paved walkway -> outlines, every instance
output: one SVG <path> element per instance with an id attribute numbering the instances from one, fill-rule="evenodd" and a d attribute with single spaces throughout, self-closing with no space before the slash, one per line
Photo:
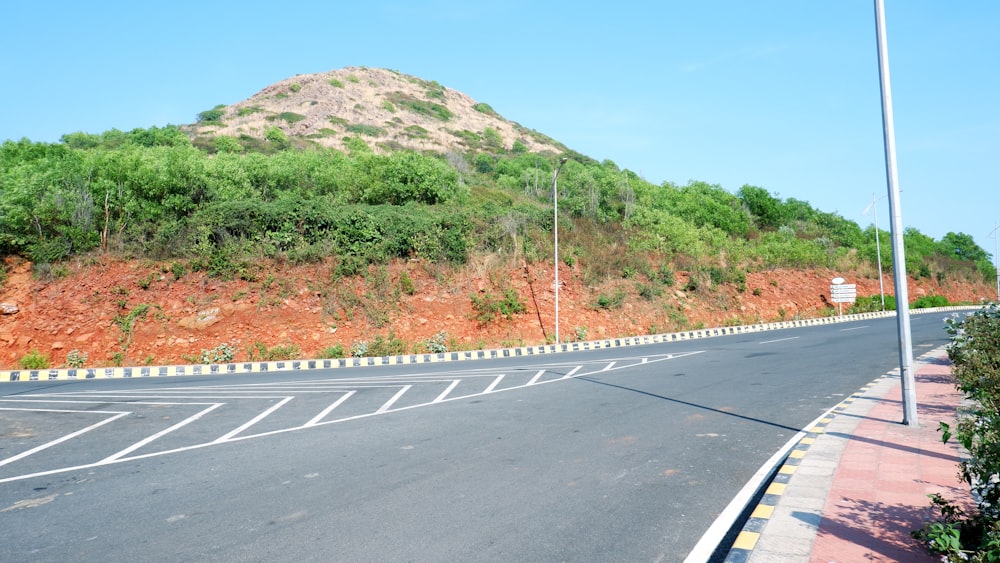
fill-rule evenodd
<path id="1" fill-rule="evenodd" d="M 882 376 L 842 403 L 794 448 L 734 545 L 726 562 L 899 562 L 937 561 L 909 534 L 936 516 L 927 495 L 938 492 L 949 499 L 969 499 L 969 490 L 958 478 L 959 455 L 955 441 L 943 445 L 938 422 L 952 423 L 962 396 L 955 388 L 945 350 L 936 350 L 915 361 L 914 372 L 919 426 L 902 426 L 901 390 L 898 374 Z"/>

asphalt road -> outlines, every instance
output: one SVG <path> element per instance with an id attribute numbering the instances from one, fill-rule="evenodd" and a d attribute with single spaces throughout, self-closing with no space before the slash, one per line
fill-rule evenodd
<path id="1" fill-rule="evenodd" d="M 896 320 L 890 318 L 671 343 L 496 360 L 253 375 L 0 384 L 0 521 L 4 526 L 1 561 L 681 561 L 759 467 L 808 423 L 870 381 L 898 366 Z M 912 316 L 914 355 L 947 343 L 940 314 Z"/>

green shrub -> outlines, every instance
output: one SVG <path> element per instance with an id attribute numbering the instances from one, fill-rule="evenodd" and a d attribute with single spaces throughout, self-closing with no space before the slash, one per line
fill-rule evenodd
<path id="1" fill-rule="evenodd" d="M 927 308 L 945 307 L 949 305 L 949 303 L 946 297 L 938 295 L 927 295 L 919 298 L 912 303 L 912 308 L 916 309 Z"/>
<path id="2" fill-rule="evenodd" d="M 197 121 L 201 123 L 221 123 L 221 119 L 225 112 L 225 104 L 218 104 L 213 109 L 200 112 L 197 116 Z"/>
<path id="3" fill-rule="evenodd" d="M 84 367 L 88 359 L 88 355 L 84 352 L 74 349 L 69 352 L 67 356 L 67 367 L 79 369 Z"/>
<path id="4" fill-rule="evenodd" d="M 297 83 L 294 83 L 290 85 L 290 90 L 295 93 L 299 92 L 302 88 L 301 84 Z"/>
<path id="5" fill-rule="evenodd" d="M 290 124 L 293 124 L 299 121 L 306 119 L 306 116 L 301 114 L 286 111 L 276 115 L 268 117 L 268 121 L 281 120 L 285 121 Z"/>
<path id="6" fill-rule="evenodd" d="M 474 294 L 471 298 L 473 308 L 476 313 L 475 318 L 479 321 L 484 323 L 492 321 L 498 317 L 509 318 L 516 314 L 526 311 L 526 307 L 520 300 L 519 296 L 515 290 L 511 288 L 503 289 L 503 296 L 499 297 L 487 292 L 480 296 Z"/>
<path id="7" fill-rule="evenodd" d="M 346 127 L 346 132 L 373 137 L 377 137 L 386 135 L 386 130 L 376 126 L 361 124 L 353 124 Z"/>
<path id="8" fill-rule="evenodd" d="M 210 350 L 202 350 L 200 361 L 203 364 L 214 364 L 229 363 L 234 361 L 236 349 L 235 345 L 228 343 L 223 343 Z"/>
<path id="9" fill-rule="evenodd" d="M 113 319 L 113 324 L 120 329 L 119 340 L 123 353 L 127 351 L 129 347 L 136 322 L 141 319 L 145 319 L 148 311 L 152 306 L 148 304 L 139 304 L 126 314 L 117 314 Z M 121 301 L 119 304 L 122 309 L 125 302 Z"/>
<path id="10" fill-rule="evenodd" d="M 344 86 L 343 82 L 335 78 L 332 78 L 327 82 L 331 85 L 337 88 L 343 88 Z"/>
<path id="11" fill-rule="evenodd" d="M 339 359 L 345 357 L 345 350 L 341 344 L 337 344 L 326 348 L 319 352 L 319 359 Z"/>
<path id="12" fill-rule="evenodd" d="M 921 530 L 912 532 L 913 536 L 925 542 L 931 552 L 946 556 L 948 561 L 1000 561 L 1000 481 L 997 477 L 1000 473 L 1000 426 L 1000 308 L 994 303 L 964 318 L 955 316 L 946 321 L 946 329 L 952 339 L 947 352 L 952 362 L 956 386 L 968 398 L 969 406 L 963 408 L 954 428 L 943 422 L 939 422 L 943 441 L 955 437 L 968 455 L 959 464 L 960 476 L 971 489 L 976 508 L 975 513 L 967 514 L 958 506 L 937 495 L 932 495 L 932 503 L 942 516 L 942 520 L 929 523 Z"/>
<path id="13" fill-rule="evenodd" d="M 611 295 L 607 295 L 603 294 L 599 295 L 596 301 L 595 306 L 596 309 L 603 309 L 607 310 L 620 308 L 623 304 L 626 297 L 626 293 L 620 289 Z"/>
<path id="14" fill-rule="evenodd" d="M 364 340 L 353 343 L 351 347 L 351 353 L 352 357 L 365 357 L 369 355 L 369 351 L 370 347 L 368 342 Z"/>
<path id="15" fill-rule="evenodd" d="M 398 107 L 405 109 L 417 114 L 443 121 L 448 121 L 453 117 L 453 113 L 443 105 L 423 100 L 420 100 L 402 92 L 393 92 L 388 95 L 387 99 Z"/>
<path id="16" fill-rule="evenodd" d="M 178 262 L 173 262 L 170 269 L 175 281 L 182 279 L 187 272 L 187 268 L 185 264 Z"/>
<path id="17" fill-rule="evenodd" d="M 258 113 L 264 110 L 258 106 L 250 106 L 248 107 L 243 107 L 238 110 L 237 113 L 238 116 L 242 117 L 254 114 L 254 113 Z"/>
<path id="18" fill-rule="evenodd" d="M 406 343 L 401 339 L 397 337 L 391 331 L 388 336 L 377 335 L 374 340 L 370 343 L 368 355 L 376 357 L 398 356 L 406 353 Z"/>
<path id="19" fill-rule="evenodd" d="M 883 310 L 881 295 L 865 296 L 857 297 L 855 303 L 853 303 L 847 312 L 851 314 L 873 312 L 878 312 Z M 896 303 L 895 296 L 891 295 L 885 295 L 885 311 L 891 311 L 896 310 Z"/>
<path id="20" fill-rule="evenodd" d="M 497 113 L 489 104 L 483 103 L 478 103 L 473 106 L 473 109 L 476 111 L 488 115 L 495 116 L 499 117 Z"/>
<path id="21" fill-rule="evenodd" d="M 650 301 L 662 295 L 663 291 L 659 288 L 645 283 L 638 282 L 636 285 L 636 290 L 639 296 L 646 300 Z"/>
<path id="22" fill-rule="evenodd" d="M 656 279 L 662 284 L 671 287 L 675 285 L 675 275 L 673 270 L 666 264 L 661 264 L 656 273 Z"/>
<path id="23" fill-rule="evenodd" d="M 48 354 L 44 354 L 35 349 L 34 348 L 19 360 L 19 363 L 23 369 L 30 370 L 35 370 L 46 369 L 50 367 L 50 360 Z"/>
<path id="24" fill-rule="evenodd" d="M 441 353 L 445 353 L 449 351 L 448 342 L 449 340 L 446 332 L 442 330 L 429 338 L 425 342 L 426 347 L 429 352 L 437 354 Z"/>
<path id="25" fill-rule="evenodd" d="M 400 275 L 399 284 L 400 290 L 404 293 L 408 295 L 414 295 L 415 291 L 414 283 L 412 279 L 406 271 L 402 271 Z"/>
<path id="26" fill-rule="evenodd" d="M 298 358 L 301 353 L 300 348 L 294 344 L 276 345 L 270 348 L 260 341 L 257 341 L 253 343 L 248 351 L 248 356 L 251 361 L 273 361 L 290 360 Z"/>

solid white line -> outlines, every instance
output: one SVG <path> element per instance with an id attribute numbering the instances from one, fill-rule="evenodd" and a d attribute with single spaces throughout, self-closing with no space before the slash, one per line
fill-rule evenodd
<path id="1" fill-rule="evenodd" d="M 493 392 L 498 385 L 504 378 L 506 374 L 500 374 L 495 378 L 487 388 L 483 392 L 483 394 L 489 393 Z"/>
<path id="2" fill-rule="evenodd" d="M 314 426 L 331 412 L 356 393 L 357 392 L 353 390 L 346 393 L 336 401 L 327 407 L 312 419 L 304 425 L 307 427 Z"/>
<path id="3" fill-rule="evenodd" d="M 855 327 L 842 329 L 839 331 L 843 332 L 857 330 L 861 329 L 868 328 L 868 325 L 864 325 L 866 326 Z"/>
<path id="4" fill-rule="evenodd" d="M 789 337 L 791 338 L 786 338 L 760 342 L 760 344 L 764 344 L 787 341 L 801 338 L 799 337 Z"/>
<path id="5" fill-rule="evenodd" d="M 114 404 L 137 405 L 211 405 L 216 403 L 204 402 L 181 402 L 149 401 L 107 401 L 85 400 L 63 400 L 41 399 L 3 399 L 7 402 L 24 403 L 44 403 L 67 404 Z M 148 395 L 140 395 L 137 397 L 148 397 Z M 80 411 L 83 412 L 100 412 L 98 411 Z M 35 397 L 40 395 L 31 395 Z M 272 399 L 277 397 L 268 397 Z"/>
<path id="6" fill-rule="evenodd" d="M 777 464 L 784 460 L 799 441 L 808 434 L 806 430 L 801 430 L 765 462 L 737 494 L 717 518 L 685 559 L 685 563 L 696 563 L 707 562 L 753 497 L 763 484 L 770 473 L 776 469 Z M 819 416 L 803 428 L 807 429 L 812 428 L 833 411 L 833 407 Z"/>
<path id="7" fill-rule="evenodd" d="M 384 413 L 390 409 L 392 405 L 400 399 L 413 385 L 406 385 L 399 390 L 393 397 L 379 408 L 375 413 L 378 414 Z"/>
<path id="8" fill-rule="evenodd" d="M 136 450 L 144 446 L 169 433 L 197 420 L 209 412 L 225 404 L 226 403 L 216 403 L 211 406 L 188 418 L 174 425 L 116 453 L 98 462 L 98 465 L 114 462 L 131 452 Z"/>
<path id="9" fill-rule="evenodd" d="M 611 362 L 604 368 L 600 371 L 608 371 L 612 369 L 615 366 L 616 362 Z M 568 373 L 567 378 L 569 375 Z"/>
<path id="10" fill-rule="evenodd" d="M 271 414 L 283 406 L 295 397 L 285 397 L 284 399 L 259 414 L 247 422 L 226 434 L 213 441 L 213 443 L 219 443 L 227 441 L 230 438 L 241 433 L 245 430 Z"/>
<path id="11" fill-rule="evenodd" d="M 546 370 L 542 369 L 544 370 L 540 370 L 530 379 L 526 385 L 527 386 L 533 385 L 537 383 L 538 381 L 546 371 Z"/>
<path id="12" fill-rule="evenodd" d="M 457 380 L 452 380 L 451 384 L 435 399 L 431 403 L 437 403 L 443 401 L 450 393 L 454 388 L 458 386 L 462 380 L 456 379 Z"/>
<path id="13" fill-rule="evenodd" d="M 38 412 L 67 413 L 98 414 L 122 414 L 122 411 L 101 411 L 79 410 L 57 409 L 20 408 L 14 408 L 0 407 L 0 410 L 5 411 L 15 411 Z"/>
<path id="14" fill-rule="evenodd" d="M 583 366 L 579 365 L 573 369 L 566 374 L 562 379 L 572 378 Z M 612 362 L 609 366 L 605 368 L 601 371 L 607 371 L 610 367 L 614 365 L 615 362 Z"/>
<path id="15" fill-rule="evenodd" d="M 60 438 L 36 447 L 6 459 L 0 461 L 0 466 L 2 466 L 26 457 L 43 450 L 69 440 L 132 413 L 128 412 L 119 412 L 114 416 L 77 431 L 64 436 Z M 41 411 L 44 412 L 80 412 L 78 411 Z M 107 414 L 112 414 L 105 411 L 95 411 Z"/>

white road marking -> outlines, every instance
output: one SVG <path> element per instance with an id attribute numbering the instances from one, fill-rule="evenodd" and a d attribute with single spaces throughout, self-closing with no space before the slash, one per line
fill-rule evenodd
<path id="1" fill-rule="evenodd" d="M 115 414 L 113 416 L 87 427 L 31 449 L 6 459 L 0 461 L 0 466 L 2 466 L 27 457 L 36 453 L 74 438 L 92 430 L 116 420 L 131 413 L 132 412 L 123 412 L 113 413 L 106 411 L 90 411 L 93 412 L 99 412 L 103 414 Z M 42 409 L 38 409 L 42 412 L 81 412 L 86 413 L 89 411 L 53 411 Z M 3 409 L 6 410 L 23 410 L 21 409 Z"/>
<path id="2" fill-rule="evenodd" d="M 432 402 L 435 403 L 443 401 L 460 383 L 463 380 L 457 379 L 452 380 L 451 384 Z"/>
<path id="3" fill-rule="evenodd" d="M 317 424 L 331 412 L 356 393 L 356 391 L 352 390 L 343 395 L 336 401 L 327 407 L 312 419 L 303 426 L 308 427 L 314 426 Z"/>
<path id="4" fill-rule="evenodd" d="M 184 452 L 217 445 L 219 440 L 134 455 L 129 454 L 169 433 L 197 420 L 209 412 L 228 403 L 220 402 L 186 402 L 191 399 L 260 399 L 281 401 L 242 426 L 243 432 L 293 398 L 286 395 L 261 395 L 262 392 L 281 392 L 315 396 L 319 393 L 344 393 L 341 397 L 304 424 L 253 434 L 228 433 L 226 442 L 234 442 L 297 431 L 312 427 L 341 423 L 407 410 L 494 393 L 513 391 L 536 385 L 555 382 L 574 377 L 627 369 L 635 366 L 704 353 L 703 350 L 679 354 L 652 354 L 619 358 L 585 362 L 556 362 L 535 365 L 521 370 L 544 368 L 537 371 L 528 383 L 502 388 L 497 388 L 504 375 L 497 376 L 495 369 L 458 370 L 403 376 L 383 376 L 343 379 L 328 379 L 316 382 L 298 381 L 290 385 L 280 382 L 205 386 L 189 388 L 155 388 L 133 389 L 117 393 L 113 392 L 93 393 L 88 391 L 29 395 L 34 398 L 0 399 L 7 402 L 149 405 L 158 406 L 181 405 L 209 405 L 206 409 L 117 453 L 96 462 L 1 478 L 0 483 L 4 483 L 98 467 L 105 465 Z M 408 382 L 388 401 L 375 411 L 329 420 L 324 419 L 359 390 L 365 388 L 396 388 L 393 382 Z M 449 387 L 432 401 L 392 408 L 415 383 L 449 383 Z M 466 378 L 494 377 L 487 390 L 468 395 L 450 396 L 451 392 Z M 564 376 L 546 380 L 541 379 L 549 370 L 571 366 L 570 371 Z M 184 402 L 122 400 L 149 397 L 175 398 Z M 91 413 L 114 413 L 115 417 L 100 424 L 105 424 L 133 412 L 103 411 L 81 411 Z M 445 378 L 450 375 L 458 375 L 461 379 Z M 580 371 L 593 365 L 594 371 Z M 72 434 L 58 440 L 63 441 L 72 438 Z M 46 410 L 29 408 L 24 410 L 39 411 Z M 258 395 L 243 395 L 254 391 Z M 193 392 L 199 395 L 184 395 Z"/>
<path id="5" fill-rule="evenodd" d="M 791 338 L 786 338 L 760 342 L 760 344 L 764 344 L 780 342 L 793 340 L 801 338 L 799 337 L 789 337 Z"/>
<path id="6" fill-rule="evenodd" d="M 862 329 L 869 328 L 868 324 L 863 326 L 857 327 L 846 328 L 839 330 L 842 332 L 857 330 Z"/>
<path id="7" fill-rule="evenodd" d="M 412 388 L 412 385 L 406 385 L 401 388 L 396 394 L 378 409 L 375 413 L 379 414 L 387 412 L 408 390 Z"/>
<path id="8" fill-rule="evenodd" d="M 188 424 L 197 420 L 209 412 L 225 404 L 226 403 L 214 403 L 213 405 L 164 430 L 146 438 L 106 458 L 98 463 L 104 464 L 113 462 L 138 449 Z"/>
<path id="9" fill-rule="evenodd" d="M 227 441 L 234 436 L 240 434 L 245 430 L 271 414 L 293 399 L 295 397 L 289 396 L 262 412 L 255 417 L 235 429 L 213 441 L 213 443 L 219 443 Z"/>
<path id="10" fill-rule="evenodd" d="M 501 374 L 497 376 L 483 392 L 485 394 L 493 392 L 497 386 L 504 378 L 506 374 Z"/>
<path id="11" fill-rule="evenodd" d="M 546 370 L 542 369 L 544 370 L 539 370 L 528 382 L 526 385 L 530 386 L 536 384 L 542 376 L 546 371 Z"/>

